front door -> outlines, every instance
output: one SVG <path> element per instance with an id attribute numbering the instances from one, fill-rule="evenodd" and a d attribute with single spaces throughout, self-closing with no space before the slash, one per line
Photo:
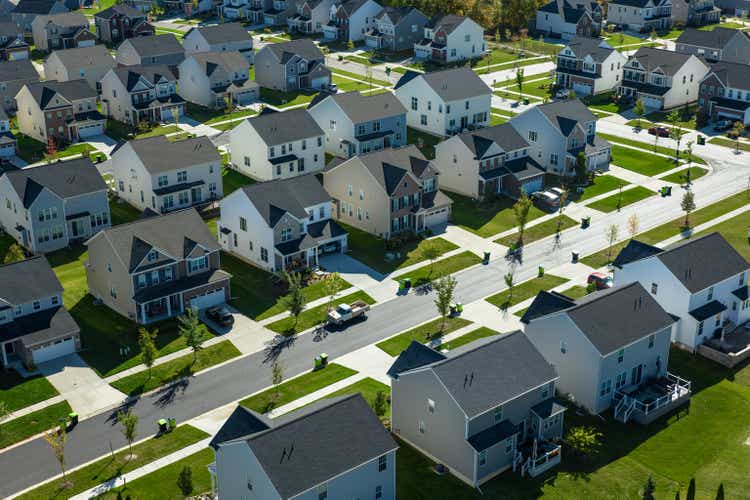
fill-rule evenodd
<path id="1" fill-rule="evenodd" d="M 390 136 L 385 136 L 383 139 L 384 148 L 389 148 L 391 144 L 391 140 Z"/>
<path id="2" fill-rule="evenodd" d="M 202 201 L 202 196 L 201 189 L 199 188 L 192 188 L 191 191 L 192 203 L 197 203 L 201 201 Z"/>
<path id="3" fill-rule="evenodd" d="M 467 127 L 468 123 L 468 117 L 466 116 L 462 117 L 461 118 L 461 130 L 465 129 Z"/>
<path id="4" fill-rule="evenodd" d="M 642 366 L 644 366 L 640 364 L 636 367 L 633 367 L 632 371 L 631 369 L 631 385 L 636 385 L 640 384 L 642 377 Z"/>

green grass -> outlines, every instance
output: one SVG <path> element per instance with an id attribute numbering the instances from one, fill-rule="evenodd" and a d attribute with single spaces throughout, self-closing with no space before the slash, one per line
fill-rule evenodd
<path id="1" fill-rule="evenodd" d="M 327 399 L 360 393 L 374 411 L 374 403 L 379 392 L 383 392 L 386 396 L 386 401 L 383 414 L 378 416 L 382 419 L 386 418 L 390 418 L 390 388 L 389 386 L 371 378 L 367 377 L 337 391 L 331 393 L 311 403 Z"/>
<path id="2" fill-rule="evenodd" d="M 81 8 L 81 12 L 85 15 L 92 16 L 95 14 L 112 6 L 116 3 L 116 0 L 97 0 L 95 8 L 94 6 L 82 9 Z"/>
<path id="3" fill-rule="evenodd" d="M 130 126 L 124 123 L 111 118 L 108 118 L 106 123 L 105 134 L 116 141 L 126 140 L 129 139 L 132 132 L 133 131 Z"/>
<path id="4" fill-rule="evenodd" d="M 617 33 L 609 36 L 605 38 L 606 42 L 613 47 L 618 47 L 626 45 L 632 45 L 642 43 L 647 41 L 647 40 L 622 33 Z"/>
<path id="5" fill-rule="evenodd" d="M 452 350 L 475 341 L 484 338 L 497 335 L 501 333 L 486 327 L 481 327 L 451 340 L 436 347 L 437 350 Z"/>
<path id="6" fill-rule="evenodd" d="M 418 286 L 422 284 L 427 283 L 434 279 L 457 272 L 468 267 L 475 265 L 481 262 L 480 258 L 470 251 L 463 252 L 443 259 L 408 272 L 398 277 L 399 280 L 410 278 L 412 286 Z"/>
<path id="7" fill-rule="evenodd" d="M 17 155 L 28 163 L 34 163 L 43 159 L 46 151 L 46 147 L 43 143 L 24 134 L 20 133 L 15 133 L 17 144 Z"/>
<path id="8" fill-rule="evenodd" d="M 371 62 L 369 58 L 360 56 L 361 55 L 354 54 L 345 56 L 344 57 L 345 60 L 361 64 L 368 66 L 372 66 L 374 62 Z"/>
<path id="9" fill-rule="evenodd" d="M 586 97 L 583 101 L 590 108 L 611 113 L 620 113 L 630 108 L 630 106 L 624 106 L 614 103 L 612 99 L 616 92 L 612 91 L 592 96 Z"/>
<path id="10" fill-rule="evenodd" d="M 693 166 L 673 173 L 666 176 L 659 178 L 662 180 L 678 184 L 682 184 L 686 182 L 687 177 L 686 177 L 688 170 L 690 173 L 690 178 L 691 182 L 696 180 L 707 174 L 708 170 L 704 168 L 698 167 Z"/>
<path id="11" fill-rule="evenodd" d="M 425 156 L 426 158 L 431 160 L 435 158 L 435 146 L 443 139 L 433 135 L 407 126 L 407 144 L 411 144 L 416 145 Z"/>
<path id="12" fill-rule="evenodd" d="M 699 108 L 697 104 L 688 106 L 687 111 L 683 108 L 676 110 L 679 116 L 679 119 L 677 125 L 683 128 L 692 129 L 696 129 L 696 118 Z M 672 111 L 655 111 L 644 116 L 646 119 L 652 122 L 669 124 L 671 127 L 671 123 L 668 118 Z"/>
<path id="13" fill-rule="evenodd" d="M 319 306 L 304 310 L 299 316 L 295 327 L 295 318 L 289 317 L 274 322 L 266 326 L 271 330 L 286 335 L 302 332 L 324 322 L 326 318 L 328 304 L 322 304 Z M 364 301 L 369 304 L 374 304 L 375 300 L 366 293 L 361 290 L 356 292 L 339 298 L 334 301 L 334 306 L 343 303 L 351 303 L 360 300 Z"/>
<path id="14" fill-rule="evenodd" d="M 0 449 L 1 449 L 57 426 L 60 420 L 68 415 L 72 410 L 67 401 L 62 401 L 39 410 L 11 420 L 0 425 Z"/>
<path id="15" fill-rule="evenodd" d="M 517 225 L 515 216 L 512 207 L 515 201 L 506 197 L 480 202 L 458 194 L 450 193 L 453 203 L 451 216 L 453 223 L 484 238 L 489 237 L 513 228 Z M 546 214 L 533 205 L 529 212 L 528 220 L 531 221 Z"/>
<path id="16" fill-rule="evenodd" d="M 85 155 L 99 151 L 88 143 L 77 143 L 69 146 L 65 149 L 57 153 L 57 158 L 64 159 L 67 157 L 78 155 Z"/>
<path id="17" fill-rule="evenodd" d="M 560 232 L 577 225 L 579 223 L 566 215 L 562 215 L 561 221 L 557 215 L 553 218 L 532 226 L 526 227 L 524 232 L 523 243 L 528 244 L 554 234 L 558 231 L 558 224 Z M 506 246 L 517 243 L 518 239 L 518 232 L 497 239 L 495 242 Z"/>
<path id="18" fill-rule="evenodd" d="M 317 93 L 313 91 L 297 92 L 282 92 L 277 90 L 261 87 L 260 92 L 260 96 L 261 100 L 267 103 L 280 108 L 284 108 L 299 105 L 310 103 Z"/>
<path id="19" fill-rule="evenodd" d="M 326 281 L 320 280 L 313 283 L 308 284 L 302 291 L 303 296 L 306 303 L 325 297 L 327 295 L 326 288 Z M 287 311 L 285 304 L 288 295 L 280 296 L 275 304 L 256 316 L 255 320 L 259 321 Z M 342 278 L 341 281 L 341 291 L 345 290 L 351 287 L 351 284 Z M 267 290 L 261 290 L 261 293 L 267 293 Z"/>
<path id="20" fill-rule="evenodd" d="M 622 137 L 601 133 L 597 134 L 597 135 L 611 142 L 618 144 L 627 145 L 645 150 L 651 152 L 659 153 L 670 157 L 674 157 L 674 149 L 658 145 L 654 148 L 653 136 L 644 135 L 647 140 L 647 142 L 623 138 Z M 705 165 L 706 161 L 694 154 L 691 159 L 693 163 Z M 681 157 L 686 159 L 686 155 L 683 150 Z"/>
<path id="21" fill-rule="evenodd" d="M 575 299 L 581 298 L 587 295 L 588 291 L 586 286 L 574 285 L 572 287 L 562 291 L 560 293 L 570 298 Z"/>
<path id="22" fill-rule="evenodd" d="M 490 126 L 494 126 L 502 124 L 507 122 L 510 119 L 503 116 L 499 116 L 491 113 L 490 118 Z"/>
<path id="23" fill-rule="evenodd" d="M 356 371 L 335 363 L 332 363 L 322 369 L 306 373 L 283 383 L 277 387 L 273 387 L 240 401 L 240 405 L 260 413 L 266 413 L 274 408 L 284 405 L 356 374 Z M 278 397 L 275 396 L 278 390 Z"/>
<path id="24" fill-rule="evenodd" d="M 650 197 L 656 194 L 652 191 L 641 186 L 636 186 L 630 189 L 622 191 L 621 195 L 617 193 L 601 199 L 587 205 L 590 208 L 607 213 L 618 210 L 618 209 Z"/>
<path id="25" fill-rule="evenodd" d="M 172 125 L 158 126 L 148 131 L 134 135 L 136 139 L 140 139 L 170 134 L 177 133 L 183 131 L 177 125 L 171 124 Z"/>
<path id="26" fill-rule="evenodd" d="M 369 84 L 362 81 L 354 80 L 344 77 L 333 75 L 333 83 L 336 84 L 340 92 L 347 92 L 358 91 L 364 93 L 378 89 L 374 85 L 370 86 Z"/>
<path id="27" fill-rule="evenodd" d="M 176 29 L 161 27 L 155 27 L 155 34 L 158 35 L 173 34 L 179 41 L 183 38 L 186 32 L 181 31 Z"/>
<path id="28" fill-rule="evenodd" d="M 720 137 L 716 137 L 709 140 L 709 143 L 721 146 L 730 148 L 736 151 L 737 147 L 737 141 L 731 139 Z M 741 142 L 739 142 L 739 150 L 741 151 L 750 152 L 750 144 Z"/>
<path id="29" fill-rule="evenodd" d="M 338 75 L 355 79 L 367 82 L 371 81 L 375 85 L 386 87 L 391 87 L 392 85 L 390 82 L 373 78 L 370 80 L 366 78 L 366 75 L 356 73 L 343 70 L 336 68 L 330 68 L 333 75 Z"/>
<path id="30" fill-rule="evenodd" d="M 445 326 L 441 329 L 443 319 L 439 318 L 409 330 L 376 344 L 376 346 L 391 356 L 397 356 L 408 347 L 413 340 L 423 344 L 471 324 L 472 322 L 460 317 L 450 317 L 445 319 Z"/>
<path id="31" fill-rule="evenodd" d="M 552 78 L 546 78 L 531 82 L 527 82 L 531 78 L 526 78 L 522 88 L 522 94 L 529 95 L 541 98 L 548 97 L 550 94 L 550 88 L 553 83 Z M 506 93 L 505 97 L 517 97 L 518 93 L 518 86 L 514 84 L 513 86 L 504 88 Z M 515 83 L 515 80 L 511 81 Z"/>
<path id="32" fill-rule="evenodd" d="M 718 232 L 747 260 L 750 259 L 750 244 L 747 237 L 747 228 L 750 227 L 750 212 L 745 212 L 738 215 L 695 234 L 692 237 L 702 236 L 709 233 Z"/>
<path id="33" fill-rule="evenodd" d="M 488 71 L 486 64 L 482 65 L 475 64 L 472 68 L 478 75 L 488 74 L 493 72 L 511 69 L 516 69 L 536 64 L 544 63 L 546 59 L 539 59 L 525 58 L 523 59 L 517 59 L 503 64 L 499 66 L 490 67 Z"/>
<path id="34" fill-rule="evenodd" d="M 223 341 L 200 350 L 195 360 L 192 353 L 153 367 L 151 375 L 145 370 L 115 381 L 110 385 L 128 395 L 133 396 L 155 389 L 163 385 L 194 374 L 209 367 L 230 360 L 242 354 L 230 341 Z"/>
<path id="35" fill-rule="evenodd" d="M 222 170 L 222 175 L 223 193 L 225 197 L 240 188 L 247 185 L 255 183 L 255 181 L 237 171 L 230 168 L 224 167 Z"/>
<path id="36" fill-rule="evenodd" d="M 115 197 L 110 193 L 109 198 L 110 216 L 112 225 L 117 225 L 127 223 L 136 220 L 140 217 L 141 213 L 140 211 L 123 200 Z"/>
<path id="37" fill-rule="evenodd" d="M 673 159 L 652 154 L 644 151 L 627 148 L 613 143 L 611 153 L 611 159 L 612 163 L 618 166 L 646 176 L 654 176 L 672 169 L 676 166 Z"/>
<path id="38" fill-rule="evenodd" d="M 51 481 L 28 492 L 18 498 L 23 500 L 40 499 L 58 499 L 69 498 L 130 471 L 137 469 L 157 459 L 168 455 L 208 437 L 206 433 L 189 425 L 181 425 L 170 433 L 153 437 L 133 446 L 131 458 L 128 449 L 117 452 L 113 457 L 109 455 L 67 474 L 67 480 L 72 483 L 72 487 L 60 490 L 60 480 Z M 137 434 L 137 438 L 142 438 L 154 431 L 156 426 L 146 428 L 149 423 L 141 422 Z M 170 482 L 175 483 L 176 477 Z"/>
<path id="39" fill-rule="evenodd" d="M 22 377 L 14 370 L 10 370 L 6 372 L 0 372 L 0 400 L 5 403 L 8 411 L 12 412 L 17 410 L 48 399 L 60 394 L 44 376 L 35 376 L 27 378 Z"/>
<path id="40" fill-rule="evenodd" d="M 583 193 L 570 192 L 569 196 L 571 200 L 581 203 L 595 197 L 609 192 L 619 188 L 621 184 L 623 187 L 630 184 L 629 182 L 610 174 L 601 175 L 595 176 L 593 183 L 586 187 L 584 189 Z"/>
<path id="41" fill-rule="evenodd" d="M 568 279 L 549 274 L 545 274 L 544 276 L 535 278 L 515 285 L 511 295 L 509 290 L 503 291 L 487 298 L 485 300 L 498 308 L 505 309 L 535 296 L 542 290 L 549 290 L 565 283 Z"/>
<path id="42" fill-rule="evenodd" d="M 211 109 L 192 103 L 187 103 L 187 115 L 199 122 L 209 125 L 228 120 L 236 120 L 258 114 L 254 109 L 246 109 L 238 110 L 227 113 L 225 109 Z"/>
<path id="43" fill-rule="evenodd" d="M 747 27 L 743 24 L 735 22 L 728 21 L 726 22 L 722 22 L 714 24 L 705 25 L 698 28 L 699 30 L 704 31 L 712 31 L 719 27 L 730 29 L 744 30 Z"/>

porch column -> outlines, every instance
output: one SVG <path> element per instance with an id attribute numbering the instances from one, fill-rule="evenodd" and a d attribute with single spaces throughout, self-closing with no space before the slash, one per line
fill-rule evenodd
<path id="1" fill-rule="evenodd" d="M 7 367 L 8 363 L 5 348 L 6 343 L 2 343 L 1 345 L 0 343 L 0 350 L 2 350 L 3 367 Z"/>
<path id="2" fill-rule="evenodd" d="M 168 316 L 171 316 L 171 303 L 170 296 L 167 296 L 166 300 L 167 308 L 167 312 Z"/>
<path id="3" fill-rule="evenodd" d="M 146 322 L 145 306 L 142 302 L 139 306 L 141 314 L 140 315 L 140 322 L 145 324 Z"/>

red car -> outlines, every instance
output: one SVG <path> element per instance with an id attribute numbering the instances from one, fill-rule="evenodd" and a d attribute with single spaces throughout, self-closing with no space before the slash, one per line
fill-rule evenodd
<path id="1" fill-rule="evenodd" d="M 599 272 L 592 272 L 588 277 L 587 282 L 590 284 L 595 283 L 597 291 L 600 290 L 610 288 L 613 286 L 613 279 L 609 276 L 603 273 Z"/>
<path id="2" fill-rule="evenodd" d="M 650 127 L 648 130 L 648 134 L 653 135 L 657 135 L 660 137 L 669 137 L 670 135 L 670 131 L 668 128 L 664 127 Z"/>

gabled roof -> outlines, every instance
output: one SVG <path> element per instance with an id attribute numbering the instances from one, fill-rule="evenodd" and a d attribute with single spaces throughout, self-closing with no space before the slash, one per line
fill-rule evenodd
<path id="1" fill-rule="evenodd" d="M 539 105 L 534 108 L 542 112 L 557 129 L 566 137 L 574 130 L 577 124 L 595 121 L 597 117 L 578 99 L 557 101 Z"/>
<path id="2" fill-rule="evenodd" d="M 428 24 L 429 28 L 435 31 L 441 30 L 449 34 L 468 18 L 465 16 L 461 16 L 453 14 L 446 15 L 438 15 L 432 18 Z"/>
<path id="3" fill-rule="evenodd" d="M 750 65 L 744 64 L 721 61 L 710 65 L 711 71 L 721 82 L 726 87 L 735 89 L 750 90 Z"/>
<path id="4" fill-rule="evenodd" d="M 272 146 L 324 135 L 323 131 L 306 109 L 301 108 L 280 112 L 276 112 L 267 108 L 267 112 L 245 119 L 268 146 Z"/>
<path id="5" fill-rule="evenodd" d="M 129 43 L 141 57 L 152 57 L 169 54 L 184 53 L 184 48 L 172 33 L 160 35 L 140 36 L 126 39 L 124 43 Z"/>
<path id="6" fill-rule="evenodd" d="M 666 76 L 673 76 L 690 58 L 692 54 L 685 54 L 668 50 L 646 47 L 641 47 L 630 58 L 635 58 L 642 67 L 648 72 L 655 71 L 658 67 Z"/>
<path id="7" fill-rule="evenodd" d="M 421 177 L 425 168 L 430 168 L 426 159 L 416 146 L 412 144 L 396 148 L 389 148 L 358 156 L 350 159 L 339 165 L 344 165 L 350 162 L 359 162 L 367 168 L 374 178 L 389 196 L 399 187 L 401 180 L 411 172 L 417 178 Z"/>
<path id="8" fill-rule="evenodd" d="M 663 251 L 661 248 L 644 243 L 634 239 L 631 239 L 623 249 L 619 253 L 613 262 L 613 265 L 618 268 L 635 261 L 661 253 Z"/>
<path id="9" fill-rule="evenodd" d="M 230 73 L 237 72 L 245 72 L 245 79 L 249 78 L 247 73 L 250 65 L 247 59 L 237 51 L 214 51 L 210 52 L 204 52 L 192 54 L 187 57 L 195 60 L 204 71 L 207 76 L 211 76 L 217 67 L 222 67 L 225 71 Z"/>
<path id="10" fill-rule="evenodd" d="M 29 90 L 31 95 L 37 103 L 41 109 L 45 109 L 56 95 L 70 101 L 93 98 L 97 98 L 97 92 L 89 86 L 86 80 L 82 79 L 77 79 L 64 82 L 60 82 L 55 80 L 48 80 L 40 82 L 32 82 L 25 85 Z"/>
<path id="11" fill-rule="evenodd" d="M 534 319 L 569 308 L 575 305 L 575 300 L 560 293 L 554 291 L 550 292 L 543 290 L 539 292 L 525 312 L 521 319 L 522 323 L 527 324 Z"/>
<path id="12" fill-rule="evenodd" d="M 295 40 L 279 43 L 270 44 L 265 47 L 274 54 L 277 59 L 283 64 L 296 55 L 306 60 L 312 60 L 325 58 L 322 52 L 318 47 L 310 38 L 300 38 Z"/>
<path id="13" fill-rule="evenodd" d="M 352 92 L 332 94 L 324 92 L 319 93 L 313 100 L 308 107 L 308 109 L 314 108 L 316 105 L 326 99 L 331 99 L 338 104 L 338 105 L 353 124 L 357 124 L 390 117 L 401 114 L 405 114 L 407 110 L 395 96 L 392 92 L 388 92 L 366 96 L 357 91 Z"/>
<path id="14" fill-rule="evenodd" d="M 171 141 L 164 136 L 154 137 L 129 141 L 130 145 L 149 173 L 156 174 L 177 169 L 188 168 L 195 165 L 222 161 L 217 149 L 206 136 L 202 136 L 175 141 Z"/>
<path id="15" fill-rule="evenodd" d="M 479 129 L 462 133 L 458 136 L 461 140 L 474 154 L 477 159 L 481 158 L 490 147 L 494 144 L 498 144 L 505 152 L 519 150 L 529 146 L 528 142 L 524 139 L 510 123 L 505 123 L 498 125 Z"/>
<path id="16" fill-rule="evenodd" d="M 67 12 L 45 15 L 41 15 L 36 18 L 34 22 L 45 24 L 50 22 L 61 27 L 73 27 L 82 26 L 88 28 L 89 23 L 84 14 L 79 11 L 70 11 L 72 12 Z"/>
<path id="17" fill-rule="evenodd" d="M 307 208 L 322 203 L 329 202 L 331 198 L 313 173 L 286 179 L 280 179 L 248 185 L 241 188 L 270 227 L 274 227 L 279 220 L 287 213 L 298 219 L 308 219 Z"/>
<path id="18" fill-rule="evenodd" d="M 339 8 L 344 10 L 349 17 L 356 12 L 360 8 L 367 3 L 368 0 L 345 0 L 340 4 Z"/>
<path id="19" fill-rule="evenodd" d="M 22 80 L 34 80 L 38 81 L 40 77 L 31 60 L 25 59 L 27 60 L 9 61 L 0 61 L 0 82 L 6 82 Z"/>
<path id="20" fill-rule="evenodd" d="M 393 378 L 397 378 L 403 372 L 418 368 L 446 359 L 445 355 L 419 342 L 412 340 L 407 349 L 401 352 L 387 372 L 387 375 Z"/>
<path id="21" fill-rule="evenodd" d="M 47 59 L 48 60 L 53 56 L 58 58 L 62 65 L 68 68 L 78 68 L 90 66 L 100 67 L 105 66 L 115 67 L 115 60 L 105 46 L 101 44 L 90 46 L 53 51 Z"/>
<path id="22" fill-rule="evenodd" d="M 269 429 L 273 423 L 266 417 L 240 405 L 238 405 L 214 436 L 209 444 L 214 450 L 218 450 L 219 444 L 229 441 L 233 441 L 246 436 Z"/>
<path id="23" fill-rule="evenodd" d="M 122 66 L 113 69 L 114 73 L 129 92 L 137 85 L 141 78 L 143 78 L 153 85 L 163 78 L 172 82 L 176 81 L 176 78 L 172 71 L 165 65 L 153 65 L 149 66 L 137 65 L 132 66 Z"/>
<path id="24" fill-rule="evenodd" d="M 416 78 L 421 78 L 442 100 L 447 102 L 471 98 L 484 95 L 491 95 L 493 90 L 472 70 L 467 65 L 455 68 L 447 69 L 428 73 L 412 75 L 408 74 L 416 72 L 408 71 L 398 82 L 394 88 L 397 89 L 404 84 Z"/>
<path id="25" fill-rule="evenodd" d="M 11 37 L 17 37 L 18 35 L 22 35 L 23 30 L 14 23 L 9 20 L 0 21 L 0 36 Z"/>
<path id="26" fill-rule="evenodd" d="M 131 18 L 145 18 L 146 14 L 136 9 L 125 4 L 116 4 L 95 14 L 94 17 L 109 19 L 116 15 L 120 15 Z"/>
<path id="27" fill-rule="evenodd" d="M 375 19 L 383 19 L 386 15 L 395 26 L 405 17 L 414 11 L 421 12 L 414 7 L 408 6 L 397 7 L 389 6 L 385 6 L 381 12 L 375 16 Z"/>
<path id="28" fill-rule="evenodd" d="M 88 158 L 79 158 L 71 160 L 4 172 L 23 204 L 28 209 L 44 188 L 49 190 L 61 198 L 65 199 L 94 192 L 106 190 L 106 184 L 96 168 Z"/>
<path id="29" fill-rule="evenodd" d="M 615 50 L 605 40 L 583 37 L 574 37 L 567 42 L 566 45 L 579 59 L 582 59 L 588 55 L 590 55 L 594 61 L 600 63 L 607 59 Z"/>
<path id="30" fill-rule="evenodd" d="M 709 48 L 719 50 L 723 49 L 730 40 L 739 33 L 745 37 L 749 36 L 746 32 L 734 29 L 721 27 L 716 27 L 710 31 L 691 28 L 686 28 L 674 42 L 677 43 Z"/>
<path id="31" fill-rule="evenodd" d="M 252 40 L 246 28 L 240 23 L 236 22 L 208 26 L 201 26 L 192 28 L 187 32 L 185 36 L 189 36 L 191 32 L 196 31 L 210 44 L 219 44 L 233 42 L 243 42 Z"/>
<path id="32" fill-rule="evenodd" d="M 13 9 L 12 12 L 15 13 L 40 14 L 42 15 L 47 14 L 51 11 L 56 2 L 55 0 L 20 0 Z"/>
<path id="33" fill-rule="evenodd" d="M 650 0 L 612 0 L 612 4 L 620 5 L 625 6 L 642 8 L 646 6 Z M 653 4 L 657 5 L 661 3 L 661 0 L 654 0 Z"/>
<path id="34" fill-rule="evenodd" d="M 46 258 L 42 256 L 38 256 L 21 261 L 0 266 L 0 281 L 3 285 L 0 289 L 0 301 L 5 301 L 12 305 L 18 305 L 59 294 L 63 292 L 63 287 L 55 274 Z"/>

